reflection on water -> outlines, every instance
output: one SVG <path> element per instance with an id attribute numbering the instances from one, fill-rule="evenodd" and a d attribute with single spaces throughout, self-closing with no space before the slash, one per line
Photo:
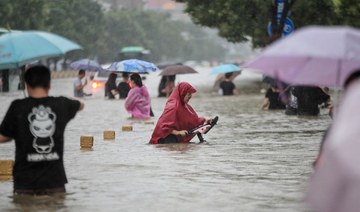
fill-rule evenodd
<path id="1" fill-rule="evenodd" d="M 181 143 L 177 144 L 159 144 L 154 146 L 159 149 L 169 151 L 173 151 L 181 153 L 184 153 L 192 149 L 198 148 L 197 145 L 205 145 L 205 143 L 198 144 L 190 143 Z M 195 140 L 194 138 L 193 140 Z"/>
<path id="2" fill-rule="evenodd" d="M 13 198 L 14 210 L 19 211 L 48 211 L 50 207 L 52 211 L 53 210 L 58 210 L 60 211 L 66 208 L 64 204 L 65 200 L 67 194 L 55 194 L 51 195 L 32 196 L 26 195 L 15 195 L 9 198 Z"/>
<path id="3" fill-rule="evenodd" d="M 65 149 L 64 162 L 69 182 L 66 186 L 68 193 L 62 197 L 51 196 L 35 197 L 12 197 L 12 182 L 6 181 L 0 183 L 0 211 L 156 211 L 308 211 L 302 202 L 303 192 L 312 169 L 311 164 L 316 155 L 321 138 L 330 121 L 324 110 L 319 118 L 309 118 L 284 115 L 283 111 L 260 111 L 260 104 L 263 98 L 263 94 L 244 94 L 234 97 L 221 97 L 211 93 L 198 93 L 192 98 L 190 103 L 201 116 L 209 117 L 219 116 L 219 123 L 204 137 L 208 143 L 199 144 L 196 136 L 191 144 L 149 145 L 148 142 L 155 125 L 147 124 L 140 120 L 131 120 L 123 107 L 124 100 L 107 101 L 102 98 L 85 98 L 86 108 L 68 125 L 65 135 Z M 80 151 L 80 135 L 94 135 L 93 151 Z M 0 146 L 0 159 L 14 159 L 14 143 L 12 142 Z M 152 106 L 156 117 L 150 120 L 155 122 L 162 111 L 166 100 L 153 97 Z M 2 119 L 9 104 L 14 96 L 0 96 L 0 118 Z M 116 130 L 116 140 L 104 140 L 102 136 L 105 130 Z M 121 132 L 121 126 L 133 124 L 133 132 Z M 63 91 L 55 81 L 54 87 L 57 92 Z M 71 88 L 71 81 L 66 81 Z"/>

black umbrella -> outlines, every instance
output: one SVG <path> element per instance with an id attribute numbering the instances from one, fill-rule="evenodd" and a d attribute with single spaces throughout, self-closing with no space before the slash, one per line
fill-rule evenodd
<path id="1" fill-rule="evenodd" d="M 163 76 L 176 75 L 181 74 L 185 74 L 198 73 L 197 71 L 190 67 L 185 65 L 174 65 L 172 66 L 167 66 L 159 75 Z"/>

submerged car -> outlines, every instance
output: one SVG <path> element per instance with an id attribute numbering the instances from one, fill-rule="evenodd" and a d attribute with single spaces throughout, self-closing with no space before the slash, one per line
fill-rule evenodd
<path id="1" fill-rule="evenodd" d="M 107 81 L 109 76 L 112 72 L 108 71 L 98 71 L 100 72 L 95 72 L 94 74 L 90 76 L 90 88 L 89 88 L 92 94 L 98 96 L 104 96 L 105 94 L 105 85 Z M 120 77 L 121 78 L 120 74 L 117 74 L 118 78 L 117 76 L 116 84 L 117 84 L 121 81 Z"/>

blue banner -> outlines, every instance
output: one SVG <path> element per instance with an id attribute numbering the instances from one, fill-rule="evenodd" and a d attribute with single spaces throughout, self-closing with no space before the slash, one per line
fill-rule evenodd
<path id="1" fill-rule="evenodd" d="M 282 36 L 286 36 L 293 32 L 295 28 L 295 27 L 292 21 L 288 16 L 290 15 L 290 11 L 289 11 L 285 20 L 284 26 L 282 34 Z M 280 24 L 280 22 L 283 12 L 285 5 L 285 0 L 275 0 L 276 3 L 277 1 L 277 24 Z M 272 25 L 271 20 L 268 25 L 267 30 L 270 37 L 272 34 Z"/>

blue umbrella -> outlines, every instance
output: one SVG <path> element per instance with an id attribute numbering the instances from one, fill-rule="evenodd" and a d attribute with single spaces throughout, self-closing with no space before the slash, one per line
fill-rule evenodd
<path id="1" fill-rule="evenodd" d="M 16 32 L 20 32 L 22 31 L 16 30 L 11 30 L 3 28 L 0 27 L 0 35 L 5 33 Z"/>
<path id="2" fill-rule="evenodd" d="M 223 73 L 233 72 L 237 71 L 241 71 L 241 68 L 239 66 L 232 64 L 224 64 L 213 68 L 211 72 L 210 71 L 210 75 L 213 75 Z"/>
<path id="3" fill-rule="evenodd" d="M 80 59 L 82 60 L 78 60 L 71 63 L 70 66 L 72 69 L 79 70 L 81 69 L 91 71 L 101 71 L 103 70 L 100 64 L 99 65 L 96 61 L 88 59 Z"/>
<path id="4" fill-rule="evenodd" d="M 5 33 L 0 36 L 0 69 L 7 69 L 18 68 L 26 64 L 39 59 L 49 57 L 54 57 L 61 56 L 70 51 L 75 50 L 83 48 L 75 43 L 65 38 L 55 34 L 41 31 L 21 31 L 19 32 L 13 32 Z"/>
<path id="5" fill-rule="evenodd" d="M 0 34 L 7 33 L 9 32 L 7 29 L 3 28 L 0 27 Z"/>
<path id="6" fill-rule="evenodd" d="M 143 73 L 154 72 L 158 70 L 158 67 L 152 63 L 141 60 L 135 59 L 127 59 L 129 60 L 124 60 L 119 62 L 115 62 L 110 65 L 111 66 L 105 69 L 109 71 L 120 72 L 139 73 Z"/>

